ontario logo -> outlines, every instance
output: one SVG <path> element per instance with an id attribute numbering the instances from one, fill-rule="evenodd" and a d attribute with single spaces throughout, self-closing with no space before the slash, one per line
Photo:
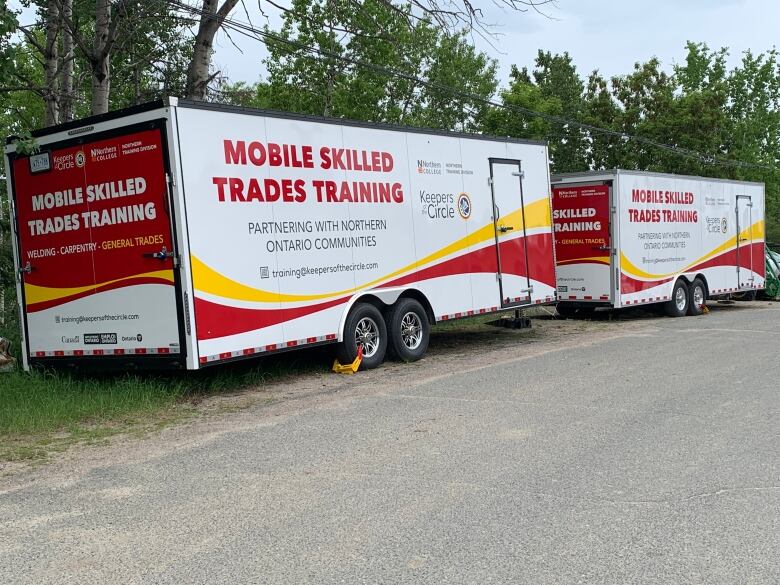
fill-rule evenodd
<path id="1" fill-rule="evenodd" d="M 469 195 L 464 192 L 459 195 L 457 202 L 457 206 L 458 212 L 461 218 L 465 220 L 469 218 L 472 212 L 472 204 Z"/>

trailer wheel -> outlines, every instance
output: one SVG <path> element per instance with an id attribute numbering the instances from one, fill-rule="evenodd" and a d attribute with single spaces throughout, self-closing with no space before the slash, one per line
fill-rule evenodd
<path id="1" fill-rule="evenodd" d="M 429 342 L 430 326 L 426 312 L 422 305 L 417 300 L 410 298 L 401 298 L 393 307 L 388 317 L 387 323 L 390 344 L 393 354 L 403 361 L 409 362 L 418 360 L 425 354 Z"/>
<path id="2" fill-rule="evenodd" d="M 668 316 L 675 317 L 682 317 L 686 315 L 688 311 L 689 301 L 689 291 L 685 281 L 681 279 L 678 279 L 674 286 L 672 293 L 671 300 L 665 304 L 665 309 Z"/>
<path id="3" fill-rule="evenodd" d="M 688 314 L 692 316 L 702 315 L 703 309 L 706 302 L 707 293 L 705 283 L 700 279 L 696 278 L 691 284 L 689 290 L 689 305 Z"/>
<path id="4" fill-rule="evenodd" d="M 379 310 L 371 304 L 363 303 L 358 303 L 351 311 L 346 321 L 343 341 L 337 346 L 337 357 L 342 364 L 351 363 L 356 359 L 359 345 L 363 347 L 363 358 L 359 370 L 366 370 L 375 368 L 383 362 L 387 347 L 387 331 L 383 317 Z"/>

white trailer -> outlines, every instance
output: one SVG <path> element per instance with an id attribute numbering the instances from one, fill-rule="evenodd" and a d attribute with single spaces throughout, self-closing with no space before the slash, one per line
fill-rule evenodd
<path id="1" fill-rule="evenodd" d="M 305 346 L 337 342 L 342 360 L 352 360 L 362 346 L 364 368 L 380 364 L 388 347 L 404 360 L 416 359 L 426 351 L 430 323 L 555 301 L 555 280 L 547 149 L 546 144 L 298 116 L 171 99 L 36 132 L 38 154 L 24 154 L 10 138 L 6 150 L 24 343 L 24 365 L 182 367 L 188 369 Z"/>
<path id="2" fill-rule="evenodd" d="M 558 311 L 566 315 L 594 310 L 598 306 L 623 307 L 665 302 L 668 315 L 700 314 L 707 298 L 748 291 L 753 292 L 764 287 L 764 184 L 634 171 L 615 170 L 558 175 L 552 178 L 558 302 Z"/>

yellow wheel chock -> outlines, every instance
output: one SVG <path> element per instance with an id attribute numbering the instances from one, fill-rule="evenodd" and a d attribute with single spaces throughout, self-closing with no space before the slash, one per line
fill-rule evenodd
<path id="1" fill-rule="evenodd" d="M 335 358 L 332 368 L 334 372 L 342 374 L 353 374 L 357 372 L 362 361 L 363 355 L 363 350 L 362 345 L 359 345 L 357 355 L 354 361 L 348 364 L 343 365 Z"/>

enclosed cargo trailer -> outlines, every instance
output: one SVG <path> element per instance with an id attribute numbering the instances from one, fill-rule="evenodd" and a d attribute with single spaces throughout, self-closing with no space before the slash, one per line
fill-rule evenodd
<path id="1" fill-rule="evenodd" d="M 547 149 L 546 144 L 298 116 L 172 99 L 35 132 L 39 152 L 25 155 L 10 138 L 6 148 L 24 348 L 23 365 L 199 368 L 212 364 L 317 344 L 338 343 L 342 359 L 351 359 L 362 346 L 364 368 L 380 364 L 388 346 L 403 359 L 416 359 L 425 352 L 430 323 L 555 301 L 555 280 Z"/>
<path id="2" fill-rule="evenodd" d="M 623 307 L 664 302 L 671 316 L 701 313 L 707 298 L 764 288 L 764 184 L 634 171 L 615 170 L 552 176 L 557 283 L 559 312 L 566 315 L 578 312 L 589 312 L 600 306 Z"/>

